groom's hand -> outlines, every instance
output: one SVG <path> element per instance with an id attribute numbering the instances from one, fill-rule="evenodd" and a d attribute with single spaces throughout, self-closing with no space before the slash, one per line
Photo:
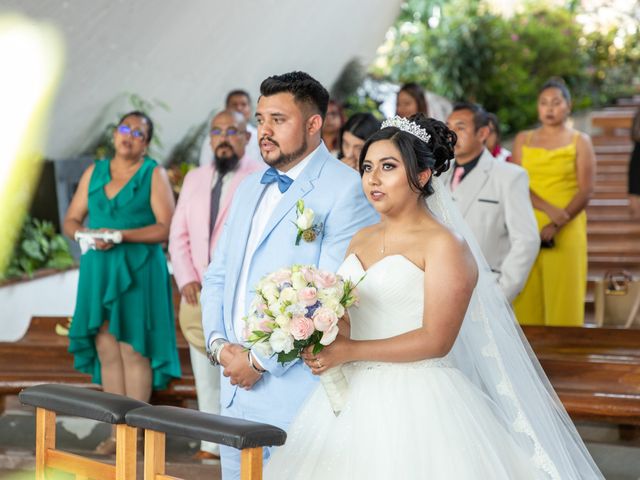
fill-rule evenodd
<path id="1" fill-rule="evenodd" d="M 221 362 L 224 368 L 223 375 L 230 378 L 230 384 L 249 390 L 262 376 L 250 367 L 248 361 L 248 352 L 240 345 L 236 344 L 226 345 L 221 354 Z"/>

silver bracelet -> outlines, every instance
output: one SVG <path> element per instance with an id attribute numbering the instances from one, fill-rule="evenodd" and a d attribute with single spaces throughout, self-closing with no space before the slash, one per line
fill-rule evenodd
<path id="1" fill-rule="evenodd" d="M 257 373 L 261 375 L 265 373 L 266 371 L 267 370 L 261 369 L 255 366 L 252 359 L 251 350 L 248 350 L 248 363 L 251 368 Z"/>
<path id="2" fill-rule="evenodd" d="M 210 362 L 214 366 L 220 366 L 220 356 L 223 346 L 230 342 L 223 338 L 218 338 L 212 343 L 211 350 L 207 350 L 207 356 Z"/>

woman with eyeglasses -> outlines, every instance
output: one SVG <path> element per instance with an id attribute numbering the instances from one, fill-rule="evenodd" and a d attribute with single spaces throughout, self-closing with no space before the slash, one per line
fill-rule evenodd
<path id="1" fill-rule="evenodd" d="M 64 233 L 73 239 L 78 231 L 85 231 L 84 222 L 88 215 L 87 230 L 120 233 L 123 242 L 115 243 L 99 240 L 81 256 L 77 301 L 69 333 L 69 350 L 74 356 L 74 368 L 92 375 L 92 381 L 102 385 L 104 391 L 127 396 L 147 402 L 153 389 L 164 389 L 170 380 L 181 376 L 176 344 L 171 285 L 162 244 L 167 241 L 174 208 L 174 198 L 165 170 L 146 154 L 153 134 L 153 123 L 145 113 L 134 111 L 123 116 L 113 133 L 114 155 L 111 159 L 98 160 L 83 173 L 64 220 Z M 97 446 L 96 453 L 107 454 L 115 453 L 115 438 L 109 438 Z"/>

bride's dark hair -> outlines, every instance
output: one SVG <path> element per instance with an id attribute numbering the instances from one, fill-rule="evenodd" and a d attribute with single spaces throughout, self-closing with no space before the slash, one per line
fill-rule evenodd
<path id="1" fill-rule="evenodd" d="M 429 168 L 433 175 L 438 176 L 449 168 L 451 161 L 454 157 L 454 147 L 457 140 L 457 135 L 442 122 L 428 117 L 424 113 L 419 113 L 407 118 L 424 129 L 431 137 L 427 143 L 412 134 L 395 127 L 386 127 L 373 134 L 365 143 L 362 149 L 359 160 L 359 169 L 362 176 L 363 170 L 362 165 L 371 144 L 381 140 L 391 140 L 401 153 L 410 186 L 423 197 L 427 197 L 433 193 L 433 189 L 431 185 L 431 178 L 424 186 L 420 186 L 419 174 Z"/>

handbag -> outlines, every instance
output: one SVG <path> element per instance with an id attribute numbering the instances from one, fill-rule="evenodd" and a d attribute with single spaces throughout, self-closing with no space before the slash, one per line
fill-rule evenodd
<path id="1" fill-rule="evenodd" d="M 600 279 L 596 280 L 594 287 L 595 317 L 596 325 L 600 327 L 607 326 L 630 328 L 637 321 L 640 308 L 640 279 L 634 279 L 628 271 L 609 271 Z"/>

